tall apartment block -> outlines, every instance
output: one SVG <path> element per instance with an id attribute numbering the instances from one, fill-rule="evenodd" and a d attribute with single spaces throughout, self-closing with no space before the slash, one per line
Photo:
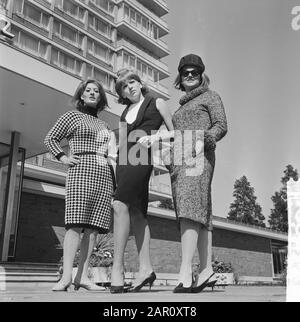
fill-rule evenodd
<path id="1" fill-rule="evenodd" d="M 167 24 L 161 17 L 169 12 L 164 0 L 73 0 L 1 0 L 1 8 L 11 25 L 10 32 L 14 35 L 13 46 L 43 62 L 72 75 L 79 79 L 85 79 L 89 77 L 94 77 L 100 80 L 108 91 L 113 92 L 113 79 L 117 70 L 123 67 L 130 67 L 136 69 L 142 78 L 158 96 L 168 99 L 168 91 L 163 85 L 162 81 L 169 76 L 167 65 L 160 59 L 170 54 L 167 45 L 161 38 L 168 34 L 169 30 Z"/>

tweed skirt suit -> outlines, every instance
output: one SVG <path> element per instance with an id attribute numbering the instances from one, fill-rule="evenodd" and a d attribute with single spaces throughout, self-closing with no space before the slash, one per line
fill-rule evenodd
<path id="1" fill-rule="evenodd" d="M 183 218 L 198 222 L 208 230 L 212 230 L 212 212 L 211 185 L 214 171 L 215 161 L 215 143 L 221 139 L 227 132 L 227 123 L 224 108 L 220 96 L 206 87 L 198 87 L 193 90 L 182 97 L 180 101 L 180 106 L 173 116 L 173 121 L 175 132 L 183 134 L 185 130 L 202 130 L 202 142 L 204 139 L 204 151 L 201 156 L 195 153 L 196 138 L 194 137 L 192 142 L 193 150 L 192 158 L 199 158 L 199 162 L 202 162 L 203 166 L 199 172 L 193 175 L 187 175 L 187 170 L 189 170 L 188 160 L 184 160 L 181 164 L 176 164 L 173 159 L 170 169 L 172 192 L 177 219 Z M 175 143 L 176 141 L 176 133 L 175 135 Z"/>

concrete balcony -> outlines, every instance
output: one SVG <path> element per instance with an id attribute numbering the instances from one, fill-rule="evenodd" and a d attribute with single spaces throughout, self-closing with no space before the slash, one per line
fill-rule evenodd
<path id="1" fill-rule="evenodd" d="M 163 37 L 169 33 L 169 29 L 167 23 L 162 19 L 147 8 L 147 6 L 142 7 L 138 1 L 136 0 L 121 0 L 117 3 L 122 3 L 122 2 L 126 3 L 129 7 L 134 8 L 136 12 L 140 13 L 143 16 L 148 19 L 153 23 L 159 28 L 159 37 Z M 120 7 L 119 11 L 124 9 Z"/>
<path id="2" fill-rule="evenodd" d="M 61 9 L 57 7 L 55 7 L 54 10 L 55 13 L 72 23 L 77 26 L 81 28 L 82 29 L 84 29 L 84 24 L 83 20 L 80 20 L 68 14 Z"/>
<path id="3" fill-rule="evenodd" d="M 148 65 L 157 69 L 160 73 L 160 78 L 162 79 L 166 78 L 170 76 L 170 74 L 168 70 L 168 66 L 164 63 L 158 59 L 155 58 L 143 51 L 133 44 L 129 42 L 124 39 L 123 39 L 117 42 L 117 51 L 124 49 L 128 51 L 142 60 Z"/>
<path id="4" fill-rule="evenodd" d="M 144 80 L 146 84 L 153 93 L 158 97 L 160 97 L 166 100 L 169 100 L 170 98 L 170 96 L 167 87 L 159 83 L 156 83 L 150 80 L 144 79 L 146 80 Z"/>
<path id="5" fill-rule="evenodd" d="M 166 2 L 163 0 L 136 0 L 139 2 L 149 9 L 150 11 L 154 12 L 157 16 L 161 17 L 169 13 L 169 9 L 167 6 Z"/>
<path id="6" fill-rule="evenodd" d="M 167 44 L 159 39 L 155 39 L 151 37 L 140 29 L 135 26 L 131 25 L 129 22 L 124 19 L 124 20 L 118 22 L 116 26 L 118 31 L 125 35 L 133 41 L 139 44 L 147 50 L 151 52 L 156 56 L 160 58 L 164 57 L 170 54 Z"/>
<path id="7" fill-rule="evenodd" d="M 88 0 L 87 3 L 88 7 L 96 12 L 101 16 L 103 16 L 113 23 L 114 21 L 114 15 L 107 12 L 93 3 L 92 1 Z"/>
<path id="8" fill-rule="evenodd" d="M 46 37 L 50 36 L 49 35 L 49 31 L 45 29 L 41 26 L 37 24 L 34 23 L 27 18 L 21 14 L 17 13 L 14 13 L 12 16 L 13 21 L 19 23 L 35 32 L 36 32 Z"/>
<path id="9" fill-rule="evenodd" d="M 51 6 L 51 2 L 50 2 L 46 0 L 36 0 L 34 1 L 42 5 L 47 8 L 50 8 Z"/>

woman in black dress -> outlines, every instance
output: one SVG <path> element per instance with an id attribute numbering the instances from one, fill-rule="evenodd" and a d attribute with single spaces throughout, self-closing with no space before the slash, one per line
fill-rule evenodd
<path id="1" fill-rule="evenodd" d="M 116 153 L 114 134 L 109 129 L 106 123 L 98 118 L 97 114 L 107 106 L 107 99 L 104 90 L 99 82 L 93 79 L 81 83 L 77 89 L 73 98 L 73 104 L 76 109 L 69 111 L 60 117 L 45 138 L 45 144 L 48 149 L 59 161 L 69 166 L 66 183 L 66 193 L 65 226 L 67 230 L 64 239 L 63 266 L 63 275 L 59 282 L 53 287 L 53 291 L 66 291 L 72 282 L 72 269 L 75 256 L 80 240 L 81 233 L 84 232 L 80 248 L 80 259 L 77 274 L 74 281 L 75 291 L 81 287 L 90 290 L 106 290 L 94 284 L 88 279 L 88 269 L 89 259 L 94 246 L 97 233 L 106 233 L 110 227 L 111 215 L 111 203 L 113 184 L 111 172 L 107 160 Z M 65 138 L 69 141 L 71 156 L 66 156 L 61 147 L 59 142 Z"/>
<path id="2" fill-rule="evenodd" d="M 169 131 L 173 129 L 171 116 L 165 103 L 162 99 L 153 97 L 142 84 L 140 77 L 135 73 L 129 70 L 125 69 L 118 72 L 118 78 L 116 82 L 116 91 L 119 96 L 119 102 L 127 106 L 121 116 L 120 123 L 119 156 L 116 170 L 117 178 L 117 188 L 115 192 L 114 209 L 114 261 L 111 280 L 111 293 L 118 293 L 124 292 L 124 253 L 129 235 L 130 227 L 130 221 L 132 225 L 139 256 L 139 269 L 133 290 L 138 291 L 146 284 L 152 285 L 156 277 L 151 264 L 150 255 L 150 232 L 147 219 L 148 193 L 149 181 L 153 167 L 151 160 L 151 150 L 150 146 L 159 139 L 158 130 L 164 121 Z"/>

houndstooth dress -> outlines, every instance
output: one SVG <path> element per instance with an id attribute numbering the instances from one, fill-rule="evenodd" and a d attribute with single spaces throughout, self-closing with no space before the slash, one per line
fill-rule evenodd
<path id="1" fill-rule="evenodd" d="M 100 233 L 105 233 L 109 230 L 111 218 L 111 202 L 113 187 L 112 175 L 106 157 L 110 135 L 110 131 L 106 123 L 94 116 L 74 110 L 66 113 L 59 118 L 56 123 L 48 133 L 44 142 L 49 151 L 57 158 L 59 159 L 64 153 L 59 143 L 62 139 L 67 138 L 69 144 L 71 154 L 80 154 L 84 152 L 92 152 L 97 154 L 88 154 L 80 155 L 80 163 L 68 169 L 66 182 L 65 215 L 65 225 L 66 229 L 73 227 L 97 229 Z"/>

